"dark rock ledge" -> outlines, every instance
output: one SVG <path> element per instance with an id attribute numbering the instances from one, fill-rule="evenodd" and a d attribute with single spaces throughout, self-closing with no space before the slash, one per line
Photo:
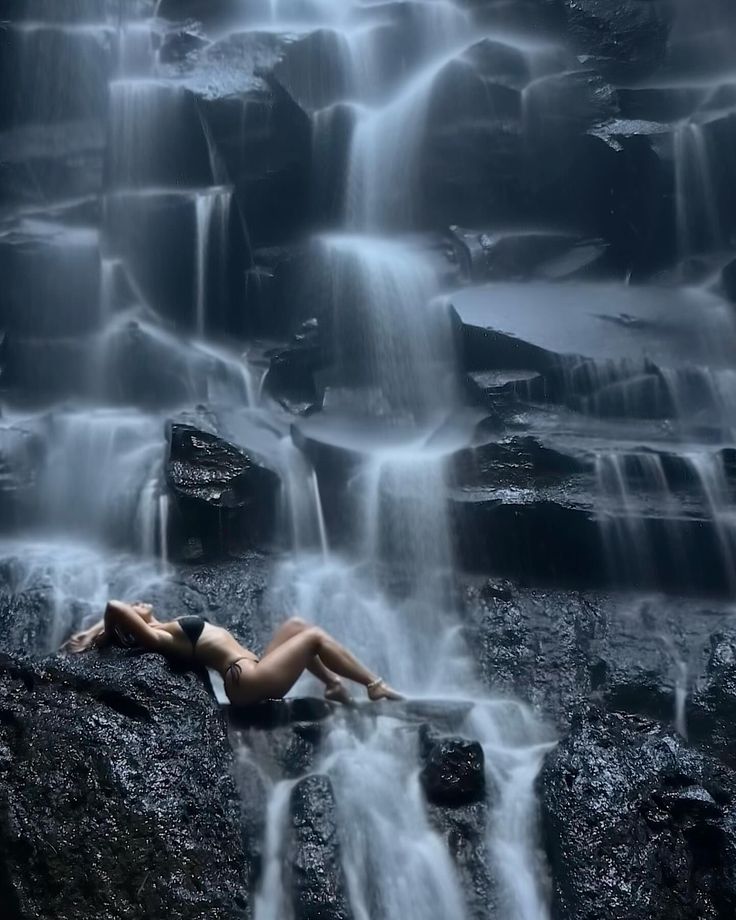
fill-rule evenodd
<path id="1" fill-rule="evenodd" d="M 52 918 L 56 920 L 116 920 L 170 916 L 182 920 L 231 920 L 250 916 L 247 885 L 248 863 L 243 844 L 238 799 L 231 775 L 232 757 L 222 717 L 202 681 L 196 675 L 175 673 L 161 657 L 114 652 L 75 659 L 51 658 L 39 661 L 0 655 L 0 903 L 5 918 Z"/>

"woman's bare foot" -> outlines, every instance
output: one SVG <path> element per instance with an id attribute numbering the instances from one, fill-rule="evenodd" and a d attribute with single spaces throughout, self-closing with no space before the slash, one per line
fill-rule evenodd
<path id="1" fill-rule="evenodd" d="M 383 679 L 379 678 L 366 686 L 369 699 L 376 701 L 383 699 L 397 701 L 403 700 L 404 696 L 396 691 L 387 684 Z"/>
<path id="2" fill-rule="evenodd" d="M 337 680 L 326 687 L 324 694 L 326 700 L 340 703 L 344 705 L 348 705 L 352 703 L 352 698 L 341 680 Z"/>

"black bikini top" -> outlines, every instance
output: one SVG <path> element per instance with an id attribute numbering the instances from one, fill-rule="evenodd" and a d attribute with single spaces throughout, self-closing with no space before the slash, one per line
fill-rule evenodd
<path id="1" fill-rule="evenodd" d="M 177 617 L 177 621 L 185 634 L 191 642 L 193 652 L 196 647 L 197 642 L 201 635 L 207 620 L 203 617 L 195 615 Z"/>

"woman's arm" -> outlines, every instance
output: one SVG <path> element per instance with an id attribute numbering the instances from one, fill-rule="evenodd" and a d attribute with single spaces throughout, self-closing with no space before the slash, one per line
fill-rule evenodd
<path id="1" fill-rule="evenodd" d="M 104 618 L 104 631 L 100 638 L 100 642 L 104 644 L 114 639 L 116 633 L 131 637 L 137 646 L 150 650 L 164 653 L 173 646 L 174 641 L 172 636 L 164 630 L 152 629 L 132 606 L 121 601 L 112 600 L 107 603 Z"/>

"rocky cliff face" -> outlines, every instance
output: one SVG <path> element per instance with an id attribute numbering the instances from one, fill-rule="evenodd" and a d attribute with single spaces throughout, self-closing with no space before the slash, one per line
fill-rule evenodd
<path id="1" fill-rule="evenodd" d="M 342 920 L 368 915 L 387 920 L 731 919 L 736 911 L 736 645 L 731 607 L 736 587 L 734 392 L 736 264 L 734 9 L 730 0 L 391 0 L 6 0 L 0 12 L 0 691 L 0 900 L 11 918 L 150 917 Z M 206 676 L 179 672 L 154 656 L 112 652 L 69 659 L 55 653 L 65 636 L 100 612 L 107 596 L 146 597 L 165 615 L 203 614 L 261 652 L 274 625 L 293 612 L 318 619 L 416 692 L 407 704 L 335 710 L 301 684 L 294 699 L 233 711 L 213 694 Z"/>

